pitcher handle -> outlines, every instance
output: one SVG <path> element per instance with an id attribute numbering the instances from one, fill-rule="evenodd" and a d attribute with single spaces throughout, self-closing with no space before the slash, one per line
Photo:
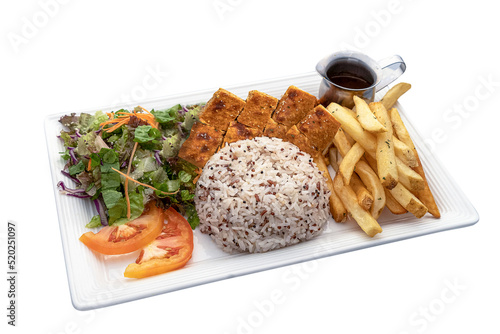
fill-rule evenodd
<path id="1" fill-rule="evenodd" d="M 406 71 L 406 65 L 402 58 L 398 55 L 395 55 L 390 57 L 383 59 L 378 62 L 379 65 L 382 70 L 382 77 L 379 83 L 376 88 L 376 92 L 382 89 L 394 81 Z"/>

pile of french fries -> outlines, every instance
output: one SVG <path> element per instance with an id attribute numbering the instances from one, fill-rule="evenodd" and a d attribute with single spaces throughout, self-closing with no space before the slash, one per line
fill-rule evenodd
<path id="1" fill-rule="evenodd" d="M 438 219 L 441 215 L 430 189 L 415 146 L 401 118 L 397 109 L 393 107 L 399 97 L 412 87 L 407 83 L 399 83 L 390 89 L 380 101 L 367 104 L 363 99 L 354 97 L 355 106 L 352 110 L 332 102 L 326 109 L 341 123 L 341 127 L 335 137 L 333 144 L 324 156 L 336 172 L 336 176 L 328 182 L 332 192 L 330 203 L 331 212 L 336 222 L 346 222 L 349 213 L 366 234 L 371 237 L 383 231 L 377 220 L 386 206 L 393 214 L 411 213 L 420 219 L 428 212 Z M 327 168 L 326 161 L 319 161 L 320 169 Z"/>

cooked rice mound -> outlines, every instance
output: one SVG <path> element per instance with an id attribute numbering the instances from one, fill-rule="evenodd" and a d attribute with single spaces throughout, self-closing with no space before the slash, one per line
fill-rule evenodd
<path id="1" fill-rule="evenodd" d="M 205 166 L 197 183 L 195 201 L 200 223 L 200 231 L 209 235 L 225 252 L 264 252 L 294 244 L 312 238 L 322 232 L 329 216 L 329 190 L 322 172 L 318 170 L 310 155 L 299 150 L 297 146 L 277 138 L 260 137 L 249 140 L 242 140 L 227 145 L 211 157 Z"/>

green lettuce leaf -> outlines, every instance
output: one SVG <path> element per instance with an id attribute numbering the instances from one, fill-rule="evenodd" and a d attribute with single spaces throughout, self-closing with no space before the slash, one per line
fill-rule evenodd
<path id="1" fill-rule="evenodd" d="M 71 137 L 69 133 L 63 130 L 60 133 L 60 137 L 64 142 L 64 146 L 69 146 L 73 147 L 76 146 L 76 141 L 72 138 Z"/>
<path id="2" fill-rule="evenodd" d="M 93 122 L 94 118 L 92 115 L 85 113 L 81 113 L 79 117 L 78 123 L 77 127 L 82 135 L 88 133 L 88 132 Z"/>
<path id="3" fill-rule="evenodd" d="M 69 166 L 68 168 L 69 174 L 73 176 L 78 174 L 84 171 L 85 170 L 85 166 L 83 162 L 83 161 L 80 160 L 76 165 Z"/>
<path id="4" fill-rule="evenodd" d="M 182 170 L 178 173 L 178 177 L 181 182 L 186 183 L 190 181 L 191 179 L 191 175 L 185 171 L 183 170 Z"/>
<path id="5" fill-rule="evenodd" d="M 184 189 L 182 190 L 181 191 L 181 197 L 182 201 L 186 201 L 187 202 L 193 200 L 195 194 L 191 194 L 189 190 Z"/>
<path id="6" fill-rule="evenodd" d="M 86 134 L 81 137 L 78 138 L 77 143 L 76 153 L 80 155 L 80 156 L 89 155 L 91 152 L 96 151 L 95 146 L 96 135 L 93 131 L 91 132 Z"/>
<path id="7" fill-rule="evenodd" d="M 88 130 L 95 131 L 99 130 L 100 126 L 100 124 L 108 120 L 108 118 L 107 114 L 106 114 L 101 111 L 98 111 L 94 114 Z"/>
<path id="8" fill-rule="evenodd" d="M 91 153 L 90 155 L 91 161 L 91 169 L 92 169 L 101 165 L 101 158 L 99 154 L 95 153 Z"/>
<path id="9" fill-rule="evenodd" d="M 101 222 L 100 217 L 99 215 L 96 215 L 92 217 L 90 221 L 85 227 L 88 228 L 92 228 L 99 227 L 101 226 Z"/>
<path id="10" fill-rule="evenodd" d="M 155 193 L 159 198 L 170 197 L 171 199 L 175 199 L 175 195 L 168 195 L 162 192 L 166 192 L 170 193 L 178 191 L 180 188 L 181 184 L 180 180 L 176 179 L 177 180 L 167 180 L 164 182 L 160 184 L 154 184 L 154 187 L 159 190 L 156 190 Z"/>
<path id="11" fill-rule="evenodd" d="M 129 193 L 129 197 L 131 210 L 131 216 L 129 220 L 127 217 L 127 206 L 126 201 L 122 193 L 117 191 L 111 190 L 102 191 L 102 195 L 105 203 L 108 210 L 109 219 L 108 221 L 110 226 L 119 225 L 123 224 L 140 216 L 144 208 L 142 199 L 142 195 L 134 192 Z"/>
<path id="12" fill-rule="evenodd" d="M 118 157 L 116 152 L 111 149 L 102 148 L 100 154 L 102 161 L 102 165 L 100 166 L 101 176 L 101 184 L 102 190 L 116 190 L 120 187 L 121 183 L 120 175 L 112 169 L 120 170 L 119 162 Z"/>
<path id="13" fill-rule="evenodd" d="M 156 121 L 160 123 L 161 124 L 172 124 L 180 119 L 179 112 L 182 108 L 183 107 L 179 104 L 176 105 L 166 110 L 157 110 L 159 111 L 152 110 L 151 112 L 155 117 Z"/>
<path id="14" fill-rule="evenodd" d="M 180 149 L 182 141 L 180 140 L 182 139 L 180 134 L 179 133 L 175 133 L 162 142 L 162 154 L 165 158 L 178 156 L 177 155 Z"/>
<path id="15" fill-rule="evenodd" d="M 202 109 L 203 105 L 199 104 L 201 105 L 197 105 L 189 106 L 187 107 L 188 111 L 184 116 L 184 120 L 182 124 L 182 127 L 187 131 L 185 132 L 189 133 L 194 123 L 199 120 L 199 115 Z"/>
<path id="16" fill-rule="evenodd" d="M 188 222 L 193 230 L 199 225 L 200 221 L 195 208 L 194 205 L 190 204 L 185 204 L 184 207 L 185 209 Z"/>
<path id="17" fill-rule="evenodd" d="M 69 150 L 67 149 L 63 152 L 59 152 L 59 153 L 61 156 L 61 158 L 67 161 L 68 160 L 71 158 L 69 152 Z"/>
<path id="18" fill-rule="evenodd" d="M 150 180 L 144 179 L 143 178 L 145 174 L 146 173 L 155 171 L 159 168 L 158 167 L 154 158 L 150 156 L 145 157 L 141 158 L 138 158 L 136 153 L 136 156 L 133 162 L 134 169 L 132 173 L 130 175 L 133 179 L 137 180 L 142 179 L 142 181 L 150 182 Z"/>
<path id="19" fill-rule="evenodd" d="M 136 128 L 134 141 L 138 142 L 139 143 L 145 143 L 156 140 L 157 139 L 162 137 L 161 132 L 157 129 L 149 125 L 141 125 Z"/>

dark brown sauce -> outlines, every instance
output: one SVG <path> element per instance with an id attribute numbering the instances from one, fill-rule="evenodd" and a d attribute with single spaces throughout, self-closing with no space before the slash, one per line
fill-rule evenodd
<path id="1" fill-rule="evenodd" d="M 374 85 L 374 75 L 367 65 L 360 61 L 346 60 L 341 59 L 329 65 L 326 75 L 331 82 L 338 86 L 349 89 L 362 90 Z"/>
<path id="2" fill-rule="evenodd" d="M 346 74 L 342 74 L 344 75 L 338 75 L 330 77 L 329 78 L 330 81 L 335 84 L 342 87 L 352 89 L 364 89 L 370 87 L 373 83 L 370 82 L 362 78 L 352 75 Z"/>

